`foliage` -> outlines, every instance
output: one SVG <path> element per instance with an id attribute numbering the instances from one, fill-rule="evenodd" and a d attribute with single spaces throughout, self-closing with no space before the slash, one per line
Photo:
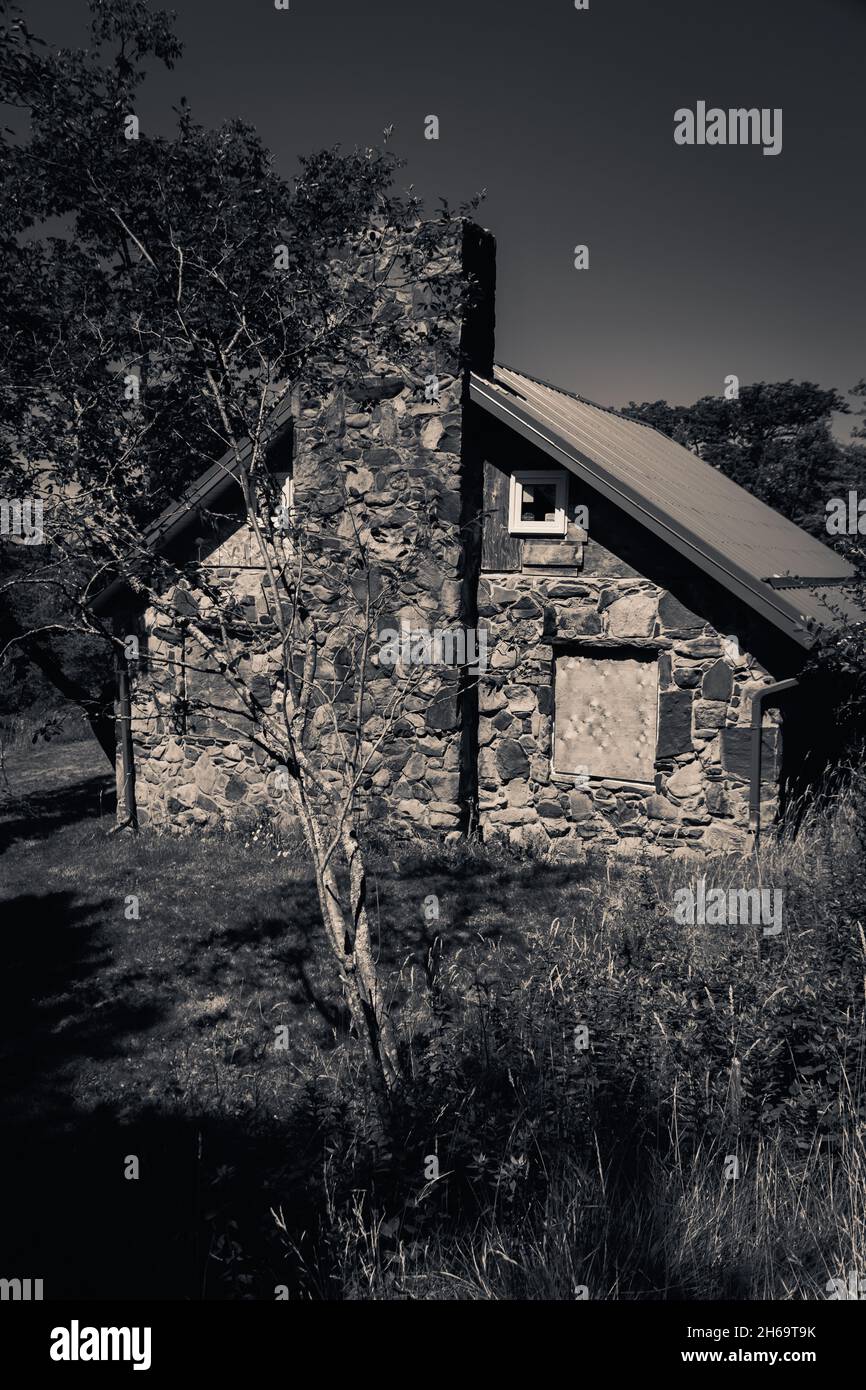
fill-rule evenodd
<path id="1" fill-rule="evenodd" d="M 858 447 L 843 447 L 831 434 L 832 413 L 849 414 L 848 402 L 834 389 L 822 389 L 813 383 L 788 381 L 775 383 L 758 382 L 740 387 L 736 400 L 714 395 L 702 398 L 690 406 L 673 406 L 664 401 L 632 403 L 621 413 L 650 425 L 686 447 L 785 516 L 827 542 L 825 503 L 832 497 L 845 496 L 849 487 L 864 486 L 864 451 Z"/>
<path id="2" fill-rule="evenodd" d="M 392 192 L 396 160 L 379 150 L 323 151 L 302 161 L 299 178 L 283 180 L 253 129 L 236 120 L 207 131 L 182 103 L 172 139 L 142 130 L 135 103 L 149 60 L 172 66 L 180 51 L 168 18 L 139 0 L 91 0 L 93 45 L 87 53 L 44 51 L 14 9 L 0 36 L 0 99 L 20 114 L 0 153 L 5 212 L 0 228 L 10 253 L 8 296 L 0 321 L 0 486 L 6 495 L 44 499 L 46 539 L 39 547 L 16 546 L 14 573 L 3 576 L 8 608 L 29 626 L 22 639 L 15 626 L 0 652 L 73 629 L 124 650 L 123 633 L 92 602 L 108 580 L 119 579 L 127 611 L 151 609 L 172 635 L 180 624 L 219 689 L 209 711 L 241 706 L 232 730 L 265 763 L 288 774 L 291 806 L 303 826 L 335 959 L 357 1024 L 369 1034 L 371 1069 L 382 1069 L 382 1090 L 397 1083 L 397 1058 L 369 944 L 363 853 L 358 831 L 358 789 L 378 746 L 363 737 L 372 714 L 379 743 L 399 716 L 405 690 L 398 679 L 386 714 L 373 713 L 367 689 L 370 636 L 376 629 L 374 580 L 343 470 L 332 493 L 317 486 L 283 525 L 275 463 L 287 406 L 344 385 L 357 390 L 396 360 L 404 377 L 419 384 L 440 342 L 449 342 L 451 375 L 458 371 L 460 300 L 469 287 L 438 271 L 444 243 L 458 244 L 461 220 L 444 207 L 437 220 L 423 221 L 417 197 Z M 250 615 L 206 564 L 155 545 L 147 524 L 174 492 L 216 458 L 230 475 L 236 519 L 247 525 L 267 613 Z M 313 573 L 335 537 L 322 537 L 321 517 L 341 512 L 339 601 L 324 614 Z M 327 641 L 348 653 L 350 677 L 327 692 L 316 668 Z M 395 301 L 394 283 L 431 301 L 424 334 Z M 50 596 L 51 620 L 35 627 L 20 592 Z M 136 827 L 132 777 L 124 779 L 124 823 Z M 266 663 L 269 699 L 263 704 L 250 657 Z M 348 888 L 337 880 L 339 864 L 347 868 Z"/>
<path id="3" fill-rule="evenodd" d="M 32 1028 L 44 1035 L 45 1010 L 67 1049 L 41 1080 L 48 1109 L 64 1087 L 77 1114 L 76 1145 L 86 1144 L 88 1118 L 109 1113 L 130 1122 L 179 1121 L 202 1135 L 203 1265 L 194 1282 L 196 1296 L 271 1299 L 280 1284 L 295 1298 L 568 1298 L 713 1298 L 824 1297 L 826 1280 L 863 1267 L 866 1190 L 862 899 L 866 886 L 850 795 L 796 841 L 766 842 L 761 861 L 732 859 L 707 871 L 720 886 L 771 885 L 785 891 L 782 937 L 764 940 L 750 927 L 683 927 L 672 922 L 673 890 L 698 872 L 691 864 L 596 865 L 587 870 L 469 847 L 422 850 L 385 841 L 370 860 L 370 894 L 378 919 L 394 924 L 381 944 L 384 987 L 399 1012 L 407 1078 L 382 1152 L 361 1055 L 328 972 L 309 870 L 291 843 L 271 844 L 147 836 L 111 844 L 79 822 L 34 848 L 25 841 L 9 850 L 9 895 L 28 891 L 34 853 L 43 867 L 41 892 L 57 893 L 73 860 L 89 889 L 72 911 L 92 928 L 85 956 L 62 989 L 40 976 Z M 104 908 L 141 885 L 142 925 L 134 930 Z M 21 1011 L 24 933 L 9 961 L 8 989 Z M 276 1024 L 288 1025 L 288 1050 L 275 1047 Z M 438 898 L 439 920 L 427 922 L 423 903 Z M 731 1155 L 740 1159 L 740 1178 L 724 1179 Z M 438 1157 L 440 1177 L 424 1178 L 430 1155 Z M 588 1026 L 588 1048 L 575 1045 L 579 1024 Z M 83 1061 L 67 1067 L 71 1044 Z"/>

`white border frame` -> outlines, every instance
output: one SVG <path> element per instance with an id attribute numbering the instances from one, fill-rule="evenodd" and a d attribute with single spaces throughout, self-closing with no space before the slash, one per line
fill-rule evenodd
<path id="1" fill-rule="evenodd" d="M 529 469 L 512 471 L 510 482 L 508 530 L 511 535 L 545 535 L 563 537 L 567 530 L 568 472 L 564 469 L 542 470 Z M 529 486 L 533 483 L 553 483 L 556 487 L 556 498 L 555 515 L 553 521 L 523 521 L 520 517 L 523 485 Z"/>

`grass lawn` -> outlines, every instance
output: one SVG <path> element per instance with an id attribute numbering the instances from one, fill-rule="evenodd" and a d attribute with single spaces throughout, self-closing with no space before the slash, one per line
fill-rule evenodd
<path id="1" fill-rule="evenodd" d="M 770 883 L 785 890 L 785 932 L 768 944 L 744 928 L 679 927 L 671 920 L 672 889 L 696 874 L 691 864 L 561 866 L 477 848 L 439 850 L 379 841 L 370 852 L 370 906 L 384 980 L 399 1023 L 409 1081 L 395 1113 L 389 1153 L 370 1142 L 368 1089 L 323 941 L 313 885 L 301 847 L 262 836 L 113 836 L 112 777 L 94 744 L 56 744 L 10 755 L 0 790 L 3 948 L 1 1082 L 4 1119 L 0 1261 L 6 1274 L 45 1280 L 45 1297 L 274 1298 L 455 1298 L 612 1298 L 817 1297 L 825 1282 L 865 1263 L 866 1197 L 862 898 L 864 879 L 859 842 L 840 821 L 762 860 L 716 867 L 717 882 Z M 742 1166 L 736 1182 L 723 1176 L 732 1153 Z M 423 910 L 431 894 L 438 900 L 438 921 Z"/>
<path id="2" fill-rule="evenodd" d="M 254 838 L 113 834 L 113 777 L 95 743 L 45 745 L 9 758 L 0 797 L 4 947 L 2 1101 L 6 1122 L 4 1192 L 31 1195 L 7 1203 L 4 1237 L 25 1252 L 37 1241 L 55 1294 L 80 1289 L 83 1251 L 91 1295 L 119 1287 L 130 1297 L 161 1288 L 166 1296 L 199 1296 L 204 1173 L 257 1161 L 256 1143 L 297 1124 L 298 1091 L 310 1075 L 338 1074 L 353 1049 L 321 928 L 314 887 L 300 847 L 279 848 Z M 537 879 L 513 896 L 522 871 L 513 866 L 475 883 L 469 865 L 376 855 L 372 893 L 373 921 L 388 925 L 381 951 L 396 1006 L 424 973 L 437 932 L 447 936 L 451 952 L 495 947 L 507 932 L 519 937 L 518 903 L 540 921 L 579 903 L 573 870 L 549 868 L 544 892 Z M 439 898 L 440 923 L 427 924 L 422 904 L 431 892 Z M 138 1155 L 143 1175 L 137 1183 L 124 1179 L 124 1157 Z M 129 1270 L 123 1258 L 130 1239 L 141 1246 L 140 1270 Z M 279 1026 L 287 1025 L 288 1048 L 275 1047 Z M 168 1259 L 166 1246 L 180 1240 L 182 1256 Z M 296 1149 L 288 1166 L 304 1166 L 304 1153 Z"/>

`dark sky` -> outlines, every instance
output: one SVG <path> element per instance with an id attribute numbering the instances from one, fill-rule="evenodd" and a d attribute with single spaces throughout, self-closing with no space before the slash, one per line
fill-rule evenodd
<path id="1" fill-rule="evenodd" d="M 276 11 L 272 0 L 174 0 L 186 57 L 173 74 L 156 73 L 139 110 L 144 124 L 169 131 L 172 104 L 184 93 L 199 120 L 212 125 L 237 114 L 254 124 L 289 173 L 297 155 L 328 144 L 375 145 L 393 122 L 392 147 L 408 161 L 403 174 L 433 207 L 440 194 L 456 204 L 486 187 L 479 219 L 494 231 L 498 245 L 497 355 L 501 360 L 609 405 L 660 397 L 680 403 L 721 391 L 730 372 L 741 380 L 809 379 L 845 390 L 866 373 L 866 277 L 863 272 L 866 0 L 593 0 L 585 13 L 566 0 L 290 0 L 290 11 Z M 673 142 L 674 110 L 702 99 L 710 106 L 783 108 L 783 150 L 769 158 L 756 147 L 679 147 Z M 24 0 L 25 14 L 38 34 L 65 44 L 84 42 L 84 0 Z M 590 270 L 573 269 L 573 247 L 589 244 Z M 424 117 L 439 116 L 440 140 L 424 140 Z"/>

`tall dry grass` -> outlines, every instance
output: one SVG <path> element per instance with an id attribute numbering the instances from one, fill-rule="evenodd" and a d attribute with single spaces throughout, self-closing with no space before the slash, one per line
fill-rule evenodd
<path id="1" fill-rule="evenodd" d="M 605 867 L 579 884 L 565 917 L 546 902 L 543 865 L 523 881 L 516 871 L 502 911 L 521 918 L 519 940 L 482 936 L 449 952 L 438 942 L 423 970 L 408 958 L 393 985 L 400 1007 L 412 1082 L 394 1120 L 390 1154 L 374 1154 L 351 1114 L 364 1086 L 356 1073 L 331 1076 L 310 1098 L 331 1138 L 317 1191 L 319 1212 L 314 1231 L 293 1229 L 280 1191 L 273 1202 L 292 1295 L 312 1298 L 612 1299 L 827 1298 L 834 1279 L 866 1274 L 866 1167 L 863 1142 L 866 951 L 859 797 L 854 788 L 821 811 L 808 812 L 797 837 L 767 837 L 759 857 L 733 858 L 702 868 L 684 861 Z M 672 920 L 673 893 L 700 873 L 714 886 L 781 888 L 784 894 L 783 932 L 773 940 L 752 926 L 681 926 Z M 492 873 L 489 855 L 468 850 L 476 877 Z"/>

